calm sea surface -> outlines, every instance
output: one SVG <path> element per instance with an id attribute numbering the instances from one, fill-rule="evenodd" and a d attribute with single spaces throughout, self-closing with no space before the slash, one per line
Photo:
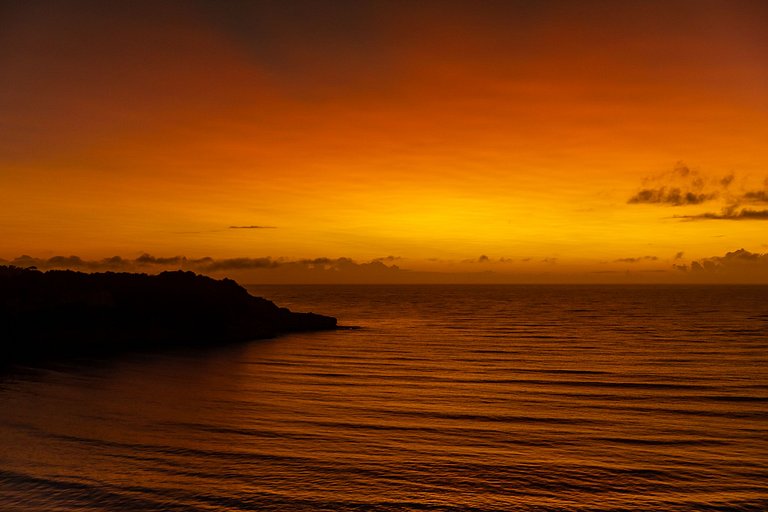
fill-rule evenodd
<path id="1" fill-rule="evenodd" d="M 361 329 L 287 336 L 214 349 L 124 355 L 104 360 L 80 360 L 6 369 L 0 375 L 0 511 L 229 511 L 252 510 L 398 511 L 402 510 L 531 511 L 768 510 L 768 287 L 412 286 L 252 286 L 250 291 L 295 310 L 330 314 Z"/>

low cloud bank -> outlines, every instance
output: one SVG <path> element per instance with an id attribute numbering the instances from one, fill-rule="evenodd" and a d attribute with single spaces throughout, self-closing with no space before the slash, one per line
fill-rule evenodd
<path id="1" fill-rule="evenodd" d="M 194 270 L 200 272 L 216 272 L 232 270 L 265 269 L 272 269 L 280 267 L 301 267 L 309 269 L 340 270 L 362 266 L 371 267 L 383 267 L 397 269 L 396 265 L 388 266 L 382 262 L 398 259 L 393 256 L 375 259 L 368 263 L 357 263 L 349 258 L 327 258 L 305 259 L 293 261 L 268 257 L 250 258 L 246 257 L 217 259 L 209 257 L 197 258 L 188 258 L 184 256 L 158 257 L 145 253 L 134 259 L 125 258 L 118 256 L 96 260 L 85 260 L 78 256 L 54 256 L 50 258 L 40 258 L 24 255 L 11 260 L 0 260 L 0 264 L 14 265 L 20 267 L 35 267 L 42 270 L 55 269 L 68 269 L 88 271 L 148 271 L 172 269 Z"/>
<path id="2" fill-rule="evenodd" d="M 533 263 L 529 258 L 517 259 L 516 266 L 508 266 L 512 260 L 481 257 L 470 261 L 476 265 L 477 271 L 467 271 L 467 266 L 443 266 L 444 271 L 404 269 L 391 263 L 401 258 L 390 256 L 359 262 L 347 257 L 333 258 L 292 259 L 264 257 L 252 258 L 190 258 L 183 256 L 159 257 L 145 253 L 135 258 L 114 257 L 90 260 L 75 256 L 55 256 L 48 258 L 38 258 L 26 255 L 9 260 L 0 260 L 0 265 L 12 265 L 20 267 L 35 267 L 41 270 L 68 269 L 91 272 L 103 271 L 157 273 L 167 270 L 187 270 L 219 277 L 230 277 L 242 283 L 283 284 L 356 284 L 379 283 L 399 284 L 456 283 L 651 283 L 656 282 L 689 283 L 768 283 L 768 253 L 755 253 L 742 248 L 722 255 L 684 262 L 682 251 L 670 256 L 667 265 L 657 256 L 626 257 L 600 263 L 580 265 L 556 264 L 554 258 L 537 259 Z M 630 264 L 618 271 L 616 264 Z M 502 264 L 511 270 L 507 271 L 497 266 Z"/>
<path id="3" fill-rule="evenodd" d="M 720 278 L 737 282 L 752 283 L 765 283 L 768 279 L 768 253 L 754 253 L 742 248 L 720 256 L 710 257 L 692 261 L 690 265 L 675 265 L 674 269 L 688 274 L 695 278 Z"/>
<path id="4" fill-rule="evenodd" d="M 184 256 L 158 257 L 148 254 L 143 254 L 136 258 L 125 258 L 118 256 L 103 259 L 87 260 L 77 256 L 55 256 L 48 258 L 39 258 L 25 255 L 9 260 L 0 259 L 0 264 L 17 266 L 25 268 L 34 267 L 41 270 L 68 269 L 87 272 L 130 272 L 157 273 L 167 270 L 184 270 L 207 274 L 232 276 L 240 280 L 247 281 L 253 279 L 269 282 L 380 282 L 404 280 L 404 276 L 412 277 L 417 274 L 407 270 L 403 270 L 390 262 L 400 259 L 395 256 L 376 258 L 368 262 L 359 263 L 347 257 L 290 260 L 282 258 L 274 259 L 270 257 L 212 258 L 213 257 L 189 258 Z M 269 271 L 256 274 L 259 271 Z"/>

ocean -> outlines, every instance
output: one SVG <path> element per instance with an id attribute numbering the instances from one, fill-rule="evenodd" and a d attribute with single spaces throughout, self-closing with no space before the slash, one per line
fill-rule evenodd
<path id="1" fill-rule="evenodd" d="M 13 366 L 0 372 L 0 510 L 7 511 L 629 511 L 768 511 L 768 286 L 428 286 L 249 286 L 250 291 L 291 309 L 333 315 L 350 330 L 296 334 L 215 348 L 179 349 Z"/>

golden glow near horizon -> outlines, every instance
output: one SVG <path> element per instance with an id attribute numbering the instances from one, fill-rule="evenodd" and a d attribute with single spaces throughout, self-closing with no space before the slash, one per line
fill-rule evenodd
<path id="1" fill-rule="evenodd" d="M 543 2 L 532 5 L 429 2 L 416 5 L 367 2 L 340 5 L 297 2 L 283 8 L 276 3 L 150 3 L 46 2 L 2 8 L 0 30 L 0 153 L 2 258 L 9 262 L 23 253 L 43 260 L 60 254 L 95 260 L 114 255 L 228 259 L 268 257 L 290 263 L 321 258 L 350 258 L 359 263 L 394 255 L 382 263 L 417 272 L 492 272 L 529 280 L 600 281 L 611 273 L 675 282 L 683 273 L 673 268 L 745 248 L 745 259 L 767 251 L 768 197 L 768 8 L 761 2 L 679 2 Z M 233 265 L 229 270 L 243 279 L 296 281 L 286 269 L 277 277 L 264 277 L 268 270 Z M 736 280 L 766 279 L 752 268 Z M 392 275 L 378 274 L 358 280 L 389 281 Z"/>

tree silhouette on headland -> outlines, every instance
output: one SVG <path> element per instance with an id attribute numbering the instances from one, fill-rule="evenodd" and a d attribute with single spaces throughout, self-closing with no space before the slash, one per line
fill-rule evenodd
<path id="1" fill-rule="evenodd" d="M 44 356 L 108 352 L 124 349 L 176 345 L 202 345 L 271 337 L 288 332 L 331 329 L 336 327 L 336 318 L 309 313 L 294 313 L 265 299 L 252 296 L 242 287 L 230 279 L 217 280 L 191 272 L 177 271 L 155 275 L 107 272 L 90 274 L 66 270 L 40 271 L 33 269 L 0 265 L 0 361 L 20 356 Z"/>

